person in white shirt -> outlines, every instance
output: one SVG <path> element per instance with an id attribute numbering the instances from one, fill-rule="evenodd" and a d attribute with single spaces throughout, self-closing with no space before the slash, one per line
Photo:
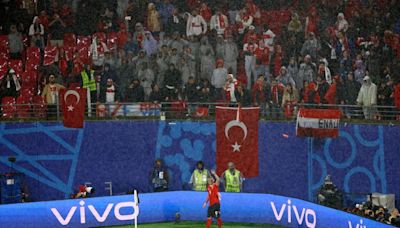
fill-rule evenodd
<path id="1" fill-rule="evenodd" d="M 31 45 L 39 48 L 42 49 L 44 48 L 44 37 L 43 39 L 44 31 L 44 26 L 41 24 L 39 19 L 38 16 L 35 16 L 31 25 L 30 26 L 29 31 L 29 35 L 31 38 Z"/>
<path id="2" fill-rule="evenodd" d="M 274 39 L 276 35 L 269 29 L 268 25 L 264 25 L 264 31 L 262 35 L 263 35 L 264 46 L 269 48 L 270 53 L 272 53 L 274 49 L 273 50 L 274 44 Z"/>
<path id="3" fill-rule="evenodd" d="M 210 22 L 210 29 L 212 30 L 216 30 L 218 35 L 224 35 L 225 29 L 229 27 L 229 24 L 227 16 L 221 13 L 221 11 L 217 10 L 215 15 L 212 16 Z"/>
<path id="4" fill-rule="evenodd" d="M 106 98 L 106 103 L 113 103 L 117 100 L 115 98 L 116 90 L 114 85 L 112 79 L 108 79 L 107 81 Z"/>
<path id="5" fill-rule="evenodd" d="M 207 31 L 207 24 L 203 17 L 200 15 L 199 15 L 197 10 L 196 9 L 191 12 L 193 13 L 188 15 L 187 26 L 186 30 L 187 36 L 199 36 L 206 33 Z"/>
<path id="6" fill-rule="evenodd" d="M 244 7 L 236 16 L 236 21 L 239 26 L 238 32 L 241 34 L 243 34 L 245 30 L 251 26 L 253 22 L 253 16 L 252 16 L 248 14 L 246 9 Z"/>
<path id="7" fill-rule="evenodd" d="M 227 75 L 226 83 L 224 87 L 225 93 L 226 91 L 227 100 L 232 103 L 236 103 L 237 101 L 235 94 L 235 92 L 238 82 L 231 73 Z"/>
<path id="8" fill-rule="evenodd" d="M 256 72 L 255 67 L 256 59 L 254 54 L 258 47 L 259 46 L 255 43 L 253 38 L 249 38 L 249 39 L 248 43 L 244 44 L 243 51 L 244 51 L 245 59 L 245 69 L 247 80 L 247 89 L 250 90 L 251 90 L 252 86 L 252 76 L 256 77 Z"/>
<path id="9" fill-rule="evenodd" d="M 213 72 L 211 79 L 211 84 L 215 87 L 216 93 L 216 100 L 221 100 L 223 96 L 223 88 L 226 82 L 226 77 L 227 79 L 228 72 L 226 68 L 224 68 L 224 63 L 222 59 L 218 59 L 216 65 L 217 65 Z"/>

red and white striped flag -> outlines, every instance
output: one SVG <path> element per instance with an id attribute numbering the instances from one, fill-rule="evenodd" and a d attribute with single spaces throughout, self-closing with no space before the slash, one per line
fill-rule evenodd
<path id="1" fill-rule="evenodd" d="M 330 137 L 336 138 L 339 134 L 339 127 L 341 112 L 337 109 L 307 109 L 301 108 L 299 111 L 297 116 L 296 133 L 297 136 L 306 137 L 315 137 L 319 138 Z"/>

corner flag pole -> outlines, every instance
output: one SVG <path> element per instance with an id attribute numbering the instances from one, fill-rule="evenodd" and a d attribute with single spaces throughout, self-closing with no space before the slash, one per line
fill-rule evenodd
<path id="1" fill-rule="evenodd" d="M 138 200 L 137 190 L 135 188 L 134 193 L 134 202 L 138 208 L 139 201 Z M 137 216 L 134 220 L 134 227 L 137 228 Z"/>

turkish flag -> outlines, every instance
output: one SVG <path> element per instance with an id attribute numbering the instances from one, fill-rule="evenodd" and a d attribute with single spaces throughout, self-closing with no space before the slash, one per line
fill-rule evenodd
<path id="1" fill-rule="evenodd" d="M 217 146 L 216 160 L 217 164 L 217 172 L 220 176 L 227 168 L 228 162 L 233 162 L 238 170 L 241 171 L 244 177 L 253 177 L 258 176 L 259 171 L 258 162 L 258 131 L 259 111 L 259 107 L 246 108 L 216 107 L 216 124 Z"/>
<path id="2" fill-rule="evenodd" d="M 71 128 L 83 128 L 84 118 L 85 106 L 86 104 L 87 92 L 85 88 L 81 88 L 77 89 L 60 89 L 60 103 L 62 104 L 63 118 L 64 127 Z"/>

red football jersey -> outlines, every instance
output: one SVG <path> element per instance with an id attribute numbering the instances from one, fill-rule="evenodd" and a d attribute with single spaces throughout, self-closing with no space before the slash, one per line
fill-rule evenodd
<path id="1" fill-rule="evenodd" d="M 213 185 L 209 185 L 207 189 L 208 191 L 209 201 L 209 203 L 210 201 L 209 206 L 211 206 L 217 203 L 220 203 L 219 196 L 219 186 L 215 184 L 211 184 Z"/>

